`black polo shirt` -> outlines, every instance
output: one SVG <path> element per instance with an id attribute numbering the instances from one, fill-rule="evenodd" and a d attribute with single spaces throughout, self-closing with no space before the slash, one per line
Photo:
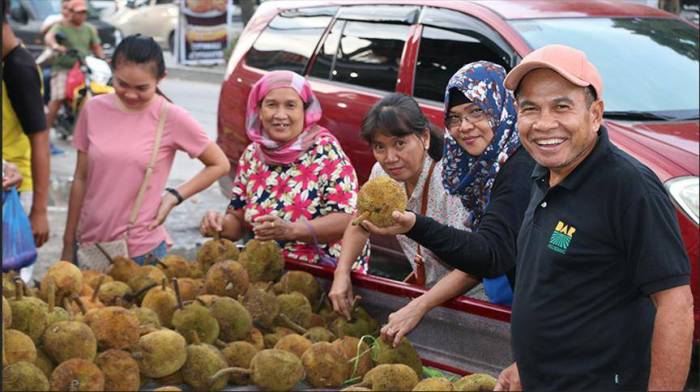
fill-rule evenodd
<path id="1" fill-rule="evenodd" d="M 655 310 L 649 294 L 689 283 L 689 263 L 682 241 L 674 209 L 664 188 L 654 172 L 609 142 L 606 128 L 601 127 L 594 148 L 588 157 L 557 186 L 550 188 L 548 169 L 537 165 L 533 172 L 534 186 L 518 239 L 516 290 L 512 310 L 512 337 L 514 354 L 525 390 L 615 390 L 646 389 L 650 370 L 651 344 Z"/>

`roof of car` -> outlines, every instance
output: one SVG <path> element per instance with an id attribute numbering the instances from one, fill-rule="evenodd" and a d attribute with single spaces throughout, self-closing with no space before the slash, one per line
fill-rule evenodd
<path id="1" fill-rule="evenodd" d="M 371 5 L 375 4 L 420 5 L 434 6 L 460 10 L 467 10 L 477 4 L 498 14 L 504 19 L 519 19 L 581 17 L 673 17 L 673 15 L 664 11 L 632 2 L 616 0 L 485 0 L 465 1 L 443 0 L 327 0 L 323 1 L 313 0 L 282 0 L 284 1 L 264 2 L 263 5 L 275 7 L 282 9 L 339 5 Z"/>

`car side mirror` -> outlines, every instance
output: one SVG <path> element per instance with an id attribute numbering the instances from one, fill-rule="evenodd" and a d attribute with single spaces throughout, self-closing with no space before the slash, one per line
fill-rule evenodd
<path id="1" fill-rule="evenodd" d="M 23 24 L 27 24 L 29 20 L 29 18 L 28 14 L 26 10 L 23 6 L 20 5 L 15 7 L 11 8 L 10 13 L 11 18 L 19 23 Z"/>

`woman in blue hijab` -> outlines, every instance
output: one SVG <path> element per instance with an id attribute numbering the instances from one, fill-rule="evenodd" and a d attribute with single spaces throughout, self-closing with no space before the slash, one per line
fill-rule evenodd
<path id="1" fill-rule="evenodd" d="M 529 199 L 534 161 L 521 145 L 516 127 L 516 114 L 513 95 L 503 85 L 506 73 L 503 67 L 486 61 L 479 61 L 464 66 L 449 80 L 445 95 L 445 151 L 442 161 L 444 168 L 442 179 L 445 191 L 459 197 L 468 214 L 462 229 L 441 224 L 430 218 L 410 211 L 393 213 L 397 224 L 387 228 L 379 228 L 366 221 L 362 225 L 371 232 L 380 235 L 403 234 L 433 252 L 444 262 L 474 277 L 483 278 L 484 288 L 490 302 L 507 305 L 512 302 L 517 236 Z M 446 288 L 441 294 L 439 290 L 431 290 L 389 316 L 389 321 L 382 329 L 382 337 L 396 343 L 416 326 L 425 313 L 445 300 Z"/>

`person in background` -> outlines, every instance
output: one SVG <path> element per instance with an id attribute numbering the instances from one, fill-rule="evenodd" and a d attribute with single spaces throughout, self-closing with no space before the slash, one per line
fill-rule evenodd
<path id="1" fill-rule="evenodd" d="M 207 237 L 218 231 L 222 237 L 237 241 L 252 232 L 256 240 L 278 240 L 284 257 L 310 263 L 334 263 L 340 252 L 340 239 L 356 208 L 358 185 L 356 172 L 332 132 L 318 124 L 322 117 L 321 107 L 307 79 L 291 71 L 274 71 L 266 74 L 253 86 L 248 98 L 246 113 L 247 134 L 251 141 L 241 156 L 233 184 L 233 196 L 225 213 L 208 211 L 201 220 L 200 232 Z M 367 256 L 361 252 L 355 268 L 365 271 Z"/>
<path id="2" fill-rule="evenodd" d="M 42 84 L 40 71 L 31 55 L 19 42 L 7 21 L 7 14 L 9 10 L 9 0 L 2 0 L 2 47 L 3 53 L 2 114 L 2 151 L 3 159 L 16 165 L 24 180 L 18 190 L 23 206 L 28 213 L 36 246 L 41 247 L 49 239 L 49 226 L 47 212 L 50 167 L 49 136 L 41 93 Z M 25 282 L 30 282 L 33 271 L 33 265 L 20 270 L 20 275 Z"/>
<path id="3" fill-rule="evenodd" d="M 65 89 L 68 72 L 76 62 L 75 58 L 67 53 L 67 49 L 75 49 L 80 57 L 84 57 L 90 53 L 100 58 L 104 57 L 97 32 L 94 26 L 87 22 L 87 6 L 84 0 L 70 0 L 68 6 L 70 11 L 69 16 L 51 27 L 45 37 L 46 46 L 60 53 L 53 59 L 51 75 L 51 99 L 48 105 L 47 121 L 50 129 L 52 127 L 61 104 L 67 95 Z M 59 32 L 67 39 L 65 45 L 57 43 L 56 36 Z"/>
<path id="4" fill-rule="evenodd" d="M 71 188 L 62 255 L 62 260 L 75 260 L 76 246 L 97 242 L 113 241 L 123 237 L 127 229 L 130 213 L 144 178 L 146 168 L 151 156 L 159 120 L 165 115 L 164 127 L 155 165 L 135 222 L 127 231 L 128 255 L 138 263 L 143 264 L 148 253 L 159 258 L 166 256 L 168 236 L 163 224 L 171 210 L 186 199 L 208 187 L 230 169 L 223 151 L 212 141 L 190 114 L 164 97 L 157 87 L 166 75 L 162 49 L 152 38 L 138 34 L 124 38 L 114 51 L 112 63 L 115 93 L 96 96 L 87 101 L 77 121 L 73 143 L 78 152 L 76 167 Z M 202 162 L 205 167 L 190 180 L 176 188 L 165 188 L 176 151 L 183 151 Z"/>

